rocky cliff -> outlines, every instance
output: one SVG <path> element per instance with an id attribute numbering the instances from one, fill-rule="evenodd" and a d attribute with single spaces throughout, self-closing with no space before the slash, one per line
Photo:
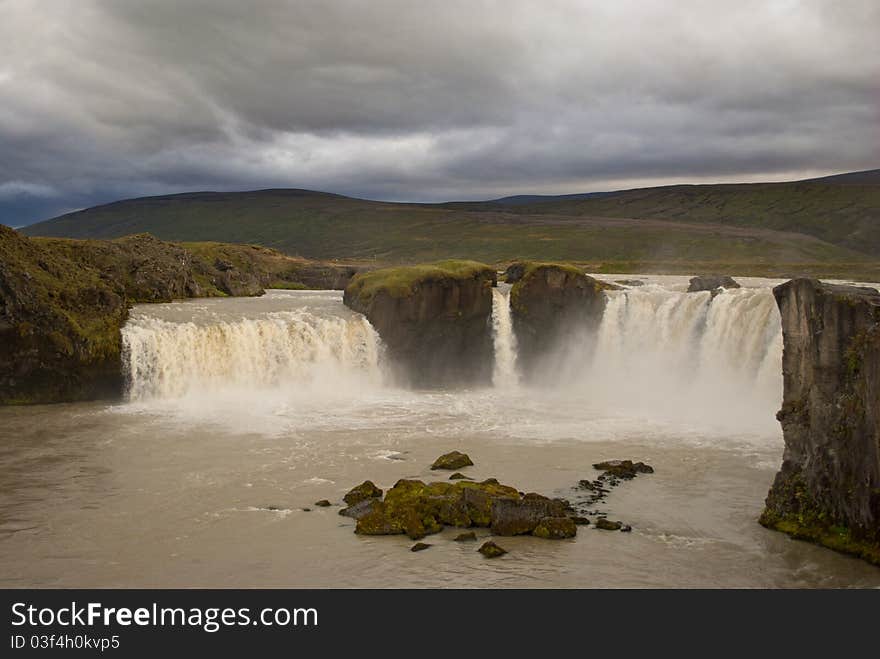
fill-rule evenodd
<path id="1" fill-rule="evenodd" d="M 91 398 L 118 392 L 121 386 L 119 329 L 127 317 L 128 306 L 124 297 L 92 269 L 81 267 L 63 255 L 0 225 L 0 403 L 50 402 Z"/>
<path id="2" fill-rule="evenodd" d="M 783 462 L 766 500 L 766 507 L 760 521 L 763 525 L 858 556 L 880 565 L 880 295 L 875 289 L 832 285 L 809 279 L 796 279 L 773 289 L 782 317 L 784 344 L 783 366 L 784 382 L 784 402 L 777 416 L 783 427 L 785 446 Z"/>
<path id="3" fill-rule="evenodd" d="M 536 263 L 527 262 L 513 265 L 507 271 L 515 276 L 508 278 L 515 281 L 511 290 L 511 311 L 518 347 L 518 365 L 525 378 L 533 376 L 539 367 L 553 368 L 548 361 L 556 357 L 565 337 L 576 332 L 587 342 L 601 320 L 606 302 L 604 290 L 614 287 L 586 275 L 579 269 L 568 264 Z"/>
<path id="4" fill-rule="evenodd" d="M 118 395 L 122 390 L 120 359 L 120 331 L 132 303 L 169 301 L 175 299 L 210 296 L 250 296 L 263 294 L 263 288 L 342 288 L 356 271 L 352 266 L 312 262 L 283 255 L 277 251 L 257 246 L 214 243 L 175 244 L 159 240 L 146 233 L 108 241 L 29 238 L 0 224 L 0 404 L 68 401 Z"/>
<path id="5" fill-rule="evenodd" d="M 483 264 L 467 261 L 446 261 L 434 264 L 382 269 L 357 275 L 345 290 L 344 301 L 348 307 L 365 315 L 381 336 L 399 380 L 417 386 L 431 386 L 456 383 L 478 384 L 491 382 L 494 357 L 491 329 L 492 298 L 491 289 L 496 280 L 496 270 Z"/>

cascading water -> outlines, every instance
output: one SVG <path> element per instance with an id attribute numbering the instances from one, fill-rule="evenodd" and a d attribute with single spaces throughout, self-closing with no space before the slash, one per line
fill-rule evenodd
<path id="1" fill-rule="evenodd" d="M 342 315 L 321 313 L 307 306 L 289 311 L 271 311 L 255 317 L 224 317 L 215 313 L 196 313 L 196 319 L 183 322 L 157 317 L 154 309 L 134 313 L 122 332 L 124 363 L 131 400 L 181 397 L 195 390 L 200 392 L 235 387 L 247 390 L 290 387 L 326 388 L 334 390 L 380 380 L 378 335 L 364 317 L 353 314 Z"/>
<path id="2" fill-rule="evenodd" d="M 516 367 L 517 348 L 510 309 L 510 286 L 506 284 L 500 284 L 492 290 L 493 296 L 492 319 L 495 362 L 493 376 L 493 385 L 497 388 L 509 389 L 518 385 L 518 375 Z"/>
<path id="3" fill-rule="evenodd" d="M 713 299 L 709 292 L 687 293 L 653 284 L 636 289 L 609 292 L 607 306 L 599 328 L 594 354 L 566 360 L 568 372 L 558 375 L 570 386 L 578 387 L 583 396 L 630 408 L 634 413 L 657 418 L 669 417 L 718 424 L 737 429 L 778 429 L 774 415 L 781 401 L 782 390 L 781 357 L 782 346 L 781 323 L 771 289 L 767 287 L 724 290 Z"/>
<path id="4" fill-rule="evenodd" d="M 345 308 L 338 292 L 271 292 L 262 298 L 209 300 L 137 307 L 123 330 L 124 360 L 131 402 L 188 416 L 247 426 L 262 424 L 271 430 L 322 425 L 344 410 L 360 410 L 356 415 L 394 414 L 403 426 L 424 427 L 433 423 L 433 413 L 451 414 L 472 429 L 504 427 L 536 437 L 578 436 L 584 419 L 624 419 L 628 423 L 670 423 L 687 431 L 779 435 L 775 414 L 781 399 L 781 332 L 779 315 L 768 284 L 722 292 L 713 299 L 708 292 L 687 293 L 663 280 L 642 287 L 610 292 L 604 315 L 595 336 L 577 327 L 558 347 L 542 377 L 531 378 L 527 388 L 519 382 L 516 339 L 512 324 L 509 286 L 493 288 L 494 390 L 506 393 L 502 399 L 489 391 L 408 392 L 384 385 L 382 374 L 381 341 L 366 318 Z"/>

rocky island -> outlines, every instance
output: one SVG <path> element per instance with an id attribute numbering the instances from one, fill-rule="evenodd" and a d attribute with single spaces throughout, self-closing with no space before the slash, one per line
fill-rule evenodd
<path id="1" fill-rule="evenodd" d="M 491 289 L 497 282 L 496 270 L 490 266 L 472 261 L 443 261 L 431 264 L 378 269 L 355 276 L 345 290 L 344 301 L 346 306 L 365 315 L 380 335 L 387 349 L 399 380 L 417 386 L 432 386 L 454 383 L 488 384 L 491 380 L 494 356 L 490 325 L 492 309 Z"/>

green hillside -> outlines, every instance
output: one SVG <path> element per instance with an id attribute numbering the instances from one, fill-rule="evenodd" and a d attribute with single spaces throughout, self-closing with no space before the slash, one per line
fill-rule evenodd
<path id="1" fill-rule="evenodd" d="M 603 271 L 689 272 L 699 269 L 786 276 L 797 274 L 854 277 L 880 276 L 880 185 L 813 182 L 778 184 L 679 186 L 619 192 L 584 198 L 549 198 L 510 205 L 500 201 L 440 204 L 412 204 L 375 202 L 304 190 L 270 190 L 234 193 L 196 193 L 126 200 L 65 215 L 24 229 L 28 235 L 104 238 L 147 232 L 165 240 L 255 243 L 307 258 L 350 259 L 383 263 L 424 262 L 457 257 L 495 263 L 518 258 L 580 262 Z"/>

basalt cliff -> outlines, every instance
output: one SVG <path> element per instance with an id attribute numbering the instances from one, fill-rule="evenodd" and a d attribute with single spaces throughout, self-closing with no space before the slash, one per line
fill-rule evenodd
<path id="1" fill-rule="evenodd" d="M 832 285 L 809 279 L 797 279 L 775 287 L 774 293 L 782 318 L 784 345 L 783 363 L 784 397 L 778 416 L 783 428 L 785 444 L 783 463 L 769 493 L 760 522 L 767 527 L 861 557 L 880 566 L 880 295 L 875 289 Z"/>
<path id="2" fill-rule="evenodd" d="M 432 264 L 386 268 L 356 275 L 345 290 L 344 302 L 348 307 L 365 315 L 382 338 L 398 381 L 416 386 L 432 386 L 450 384 L 487 384 L 491 382 L 494 354 L 491 332 L 492 297 L 491 289 L 496 283 L 496 272 L 493 267 L 470 261 L 445 261 Z"/>
<path id="3" fill-rule="evenodd" d="M 580 345 L 589 349 L 605 309 L 606 301 L 605 290 L 616 287 L 588 276 L 574 266 L 565 264 L 526 262 L 512 264 L 506 271 L 506 280 L 513 283 L 510 294 L 511 313 L 518 346 L 518 366 L 527 380 L 533 377 L 539 369 L 554 370 L 554 361 L 565 358 L 559 351 L 560 346 L 571 343 L 564 339 L 575 333 L 584 338 Z"/>

